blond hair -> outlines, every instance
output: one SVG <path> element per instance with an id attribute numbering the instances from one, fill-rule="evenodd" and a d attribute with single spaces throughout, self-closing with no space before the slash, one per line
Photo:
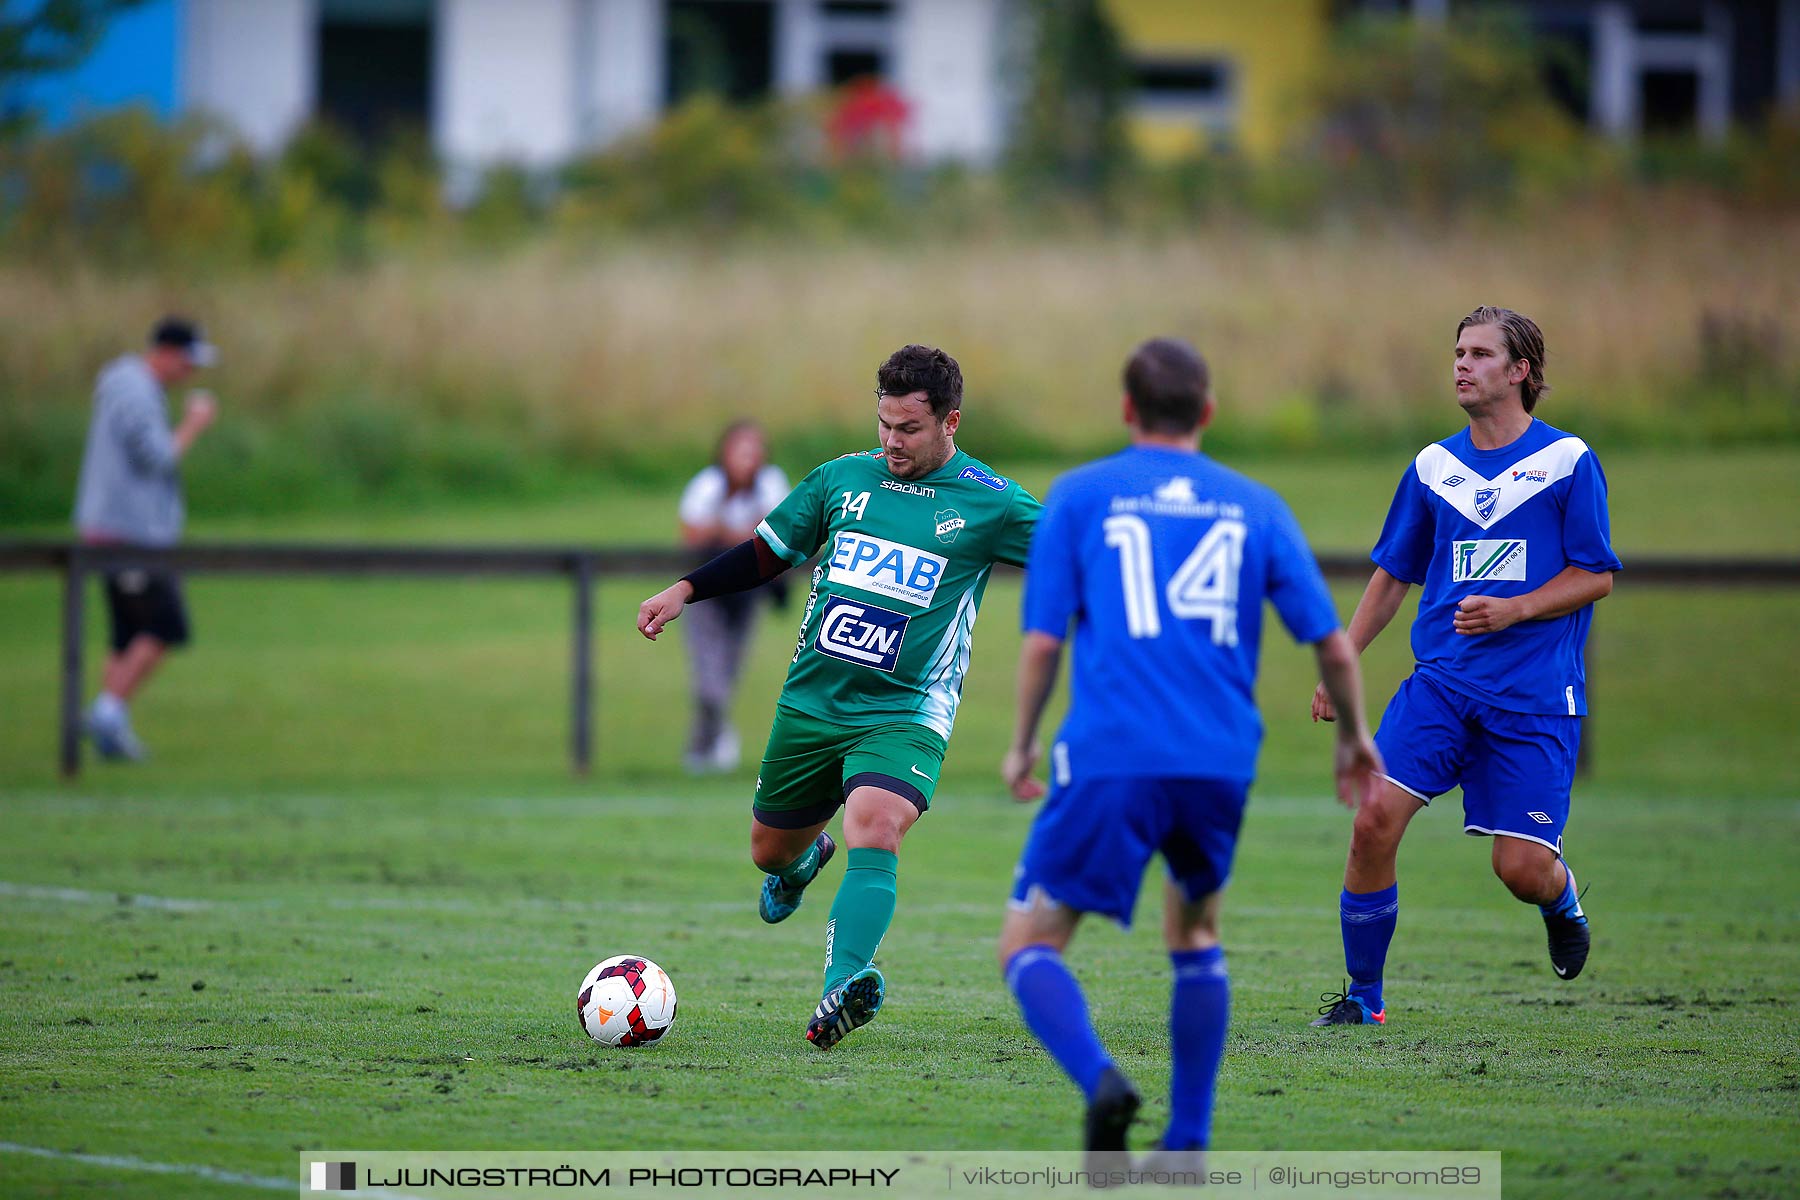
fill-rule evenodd
<path id="1" fill-rule="evenodd" d="M 1546 353 L 1542 331 L 1532 319 L 1508 308 L 1484 305 L 1479 307 L 1462 319 L 1457 328 L 1458 341 L 1466 328 L 1478 325 L 1492 326 L 1500 330 L 1505 348 L 1512 360 L 1527 360 L 1530 365 L 1529 373 L 1521 385 L 1524 410 L 1531 413 L 1538 399 L 1551 388 L 1545 380 L 1544 370 Z"/>

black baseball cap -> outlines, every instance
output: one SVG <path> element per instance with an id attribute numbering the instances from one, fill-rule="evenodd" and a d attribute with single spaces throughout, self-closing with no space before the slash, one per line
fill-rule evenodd
<path id="1" fill-rule="evenodd" d="M 198 323 L 180 316 L 165 316 L 151 330 L 150 341 L 153 345 L 171 347 L 184 351 L 191 365 L 198 368 L 210 367 L 217 362 L 217 348 L 205 338 L 204 330 Z"/>

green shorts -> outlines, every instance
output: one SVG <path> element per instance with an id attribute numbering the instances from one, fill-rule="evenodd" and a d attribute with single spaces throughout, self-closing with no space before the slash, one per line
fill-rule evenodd
<path id="1" fill-rule="evenodd" d="M 760 770 L 753 807 L 754 819 L 773 828 L 801 829 L 829 820 L 854 788 L 867 785 L 884 788 L 908 799 L 922 813 L 928 809 L 947 747 L 945 740 L 930 727 L 908 722 L 846 728 L 785 707 L 778 707 Z"/>

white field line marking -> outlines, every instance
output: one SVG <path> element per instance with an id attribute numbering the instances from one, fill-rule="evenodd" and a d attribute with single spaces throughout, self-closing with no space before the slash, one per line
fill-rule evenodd
<path id="1" fill-rule="evenodd" d="M 197 1177 L 213 1182 L 293 1193 L 299 1190 L 299 1180 L 246 1174 L 200 1165 L 158 1163 L 129 1157 L 64 1151 L 0 1141 L 0 1152 L 22 1154 L 45 1159 L 74 1162 L 111 1169 Z"/>
<path id="2" fill-rule="evenodd" d="M 0 896 L 72 903 L 115 903 L 123 907 L 139 907 L 175 911 L 200 911 L 213 907 L 213 902 L 204 900 L 175 898 L 117 892 L 108 893 L 71 888 L 28 885 L 0 882 Z"/>
<path id="3" fill-rule="evenodd" d="M 130 1157 L 65 1151 L 0 1141 L 0 1153 L 15 1153 L 57 1161 L 75 1162 L 108 1169 L 188 1176 L 236 1186 L 293 1193 L 302 1189 L 303 1181 L 228 1171 L 204 1165 L 159 1163 Z M 394 1200 L 411 1200 L 404 1194 L 385 1189 L 375 1192 L 356 1190 L 330 1193 L 334 1196 L 378 1196 Z"/>
<path id="4" fill-rule="evenodd" d="M 102 904 L 170 911 L 393 911 L 456 914 L 485 914 L 521 910 L 587 915 L 622 912 L 669 917 L 700 914 L 749 912 L 748 901 L 623 901 L 589 902 L 523 897 L 480 901 L 449 897 L 405 897 L 385 896 L 313 898 L 291 897 L 232 898 L 208 900 L 18 884 L 0 880 L 0 899 L 76 904 Z M 906 905 L 901 912 L 915 917 L 956 916 L 998 919 L 1002 900 L 992 903 L 948 902 Z M 1226 909 L 1236 917 L 1317 918 L 1334 907 L 1324 900 L 1317 905 L 1238 905 Z M 1486 910 L 1432 907 L 1433 915 L 1485 922 L 1498 928 L 1506 921 Z M 1638 919 L 1662 915 L 1637 912 Z"/>

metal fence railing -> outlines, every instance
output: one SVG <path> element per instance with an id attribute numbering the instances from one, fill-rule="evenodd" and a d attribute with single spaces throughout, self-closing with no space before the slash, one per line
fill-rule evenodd
<path id="1" fill-rule="evenodd" d="M 184 573 L 275 575 L 372 576 L 559 577 L 572 584 L 570 760 L 577 775 L 589 771 L 594 750 L 593 725 L 597 696 L 593 674 L 593 610 L 598 587 L 605 576 L 661 576 L 672 579 L 693 565 L 692 554 L 670 548 L 532 547 L 223 543 L 204 543 L 159 550 L 58 541 L 0 541 L 0 571 L 52 570 L 63 574 L 59 706 L 59 763 L 65 778 L 78 774 L 81 761 L 81 705 L 85 671 L 85 605 L 88 577 L 111 570 L 161 567 Z M 1630 585 L 1713 587 L 1800 585 L 1800 559 L 1633 556 L 1621 578 Z M 1324 553 L 1318 559 L 1328 578 L 1361 581 L 1372 570 L 1366 554 Z M 1590 738 L 1582 740 L 1583 767 L 1587 766 Z"/>

